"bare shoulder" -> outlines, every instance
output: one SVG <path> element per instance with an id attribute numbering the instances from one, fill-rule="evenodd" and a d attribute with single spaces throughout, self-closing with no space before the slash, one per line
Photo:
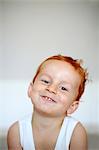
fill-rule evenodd
<path id="1" fill-rule="evenodd" d="M 87 133 L 85 129 L 81 123 L 79 122 L 76 126 L 72 135 L 71 140 L 70 146 L 70 150 L 88 150 L 87 134 Z"/>
<path id="2" fill-rule="evenodd" d="M 8 131 L 7 138 L 7 140 L 8 150 L 14 150 L 12 149 L 17 150 L 22 150 L 20 143 L 20 139 L 19 128 L 18 121 L 13 124 L 11 126 Z"/>

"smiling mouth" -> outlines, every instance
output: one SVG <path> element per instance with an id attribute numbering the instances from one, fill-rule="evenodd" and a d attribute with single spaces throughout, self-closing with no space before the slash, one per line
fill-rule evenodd
<path id="1" fill-rule="evenodd" d="M 52 102 L 56 103 L 56 101 L 55 101 L 51 98 L 46 96 L 42 96 L 42 99 L 46 102 Z"/>

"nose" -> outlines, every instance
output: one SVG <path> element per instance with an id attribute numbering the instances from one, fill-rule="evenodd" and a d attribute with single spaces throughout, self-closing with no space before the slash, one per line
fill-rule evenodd
<path id="1" fill-rule="evenodd" d="M 56 85 L 52 84 L 48 86 L 47 86 L 46 90 L 51 93 L 56 94 L 57 93 L 57 89 Z"/>

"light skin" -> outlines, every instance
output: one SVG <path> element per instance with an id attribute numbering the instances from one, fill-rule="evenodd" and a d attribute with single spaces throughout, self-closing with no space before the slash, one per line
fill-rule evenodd
<path id="1" fill-rule="evenodd" d="M 78 107 L 79 103 L 76 99 L 76 98 L 78 94 L 78 89 L 81 82 L 81 78 L 79 74 L 74 68 L 71 64 L 58 60 L 47 60 L 43 65 L 39 73 L 36 78 L 34 83 L 30 83 L 28 90 L 28 96 L 30 97 L 34 107 L 34 110 L 32 120 L 32 124 L 34 140 L 35 145 L 36 149 L 37 150 L 43 149 L 44 150 L 54 150 L 57 139 L 63 120 L 65 116 L 73 113 Z M 82 123 L 78 123 L 75 128 L 71 139 L 70 146 L 69 150 L 87 150 L 87 137 L 86 132 L 84 128 L 81 124 Z M 16 149 L 18 150 L 22 150 L 20 143 L 19 130 L 18 126 L 18 122 L 17 122 L 11 126 L 8 132 L 8 138 L 7 136 L 9 150 L 15 149 L 16 147 L 20 147 Z"/>

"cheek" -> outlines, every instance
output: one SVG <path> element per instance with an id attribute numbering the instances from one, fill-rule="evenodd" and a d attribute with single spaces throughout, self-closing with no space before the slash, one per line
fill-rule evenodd
<path id="1" fill-rule="evenodd" d="M 76 99 L 78 95 L 78 90 L 75 90 L 75 92 L 74 90 L 71 96 L 71 98 L 74 100 L 72 101 L 76 100 Z"/>
<path id="2" fill-rule="evenodd" d="M 38 88 L 35 86 L 32 87 L 31 96 L 30 96 L 32 101 L 33 102 L 37 99 L 38 95 Z"/>
<path id="3" fill-rule="evenodd" d="M 59 97 L 61 98 L 59 100 L 62 105 L 66 105 L 67 101 L 67 96 L 65 96 L 61 94 L 60 95 Z"/>
<path id="4" fill-rule="evenodd" d="M 38 90 L 39 92 L 39 90 L 44 88 L 44 84 L 43 86 L 40 81 L 35 81 L 33 85 L 33 88 L 36 92 Z"/>
<path id="5" fill-rule="evenodd" d="M 68 107 L 72 102 L 72 97 L 71 96 L 67 94 L 68 95 L 62 95 L 60 96 L 60 100 L 61 104 Z"/>
<path id="6" fill-rule="evenodd" d="M 39 90 L 41 87 L 39 83 L 38 82 L 34 82 L 32 89 L 34 93 L 35 92 L 39 91 Z"/>

